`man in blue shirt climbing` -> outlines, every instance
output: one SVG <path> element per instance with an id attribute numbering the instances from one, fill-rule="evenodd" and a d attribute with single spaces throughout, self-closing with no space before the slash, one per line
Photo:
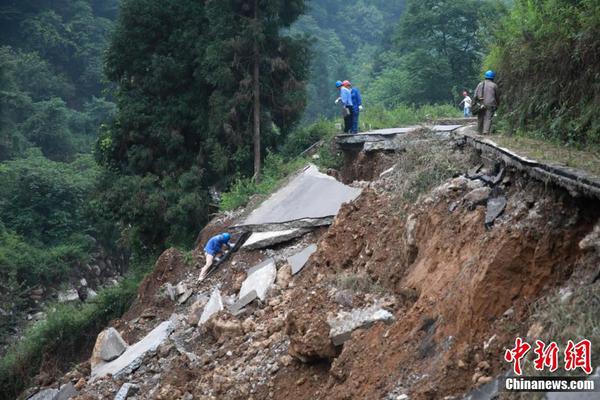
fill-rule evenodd
<path id="1" fill-rule="evenodd" d="M 352 111 L 352 133 L 358 133 L 359 119 L 359 115 L 363 108 L 362 105 L 362 100 L 359 89 L 352 86 L 352 84 L 348 81 L 348 85 L 351 90 L 351 98 L 353 110 Z"/>
<path id="2" fill-rule="evenodd" d="M 214 259 L 218 254 L 222 254 L 224 245 L 227 249 L 227 250 L 231 249 L 234 245 L 233 243 L 229 243 L 231 236 L 229 233 L 225 232 L 226 233 L 219 234 L 210 238 L 206 245 L 205 244 L 204 250 L 206 261 L 205 265 L 202 269 L 198 281 L 203 281 L 209 269 L 213 263 Z"/>

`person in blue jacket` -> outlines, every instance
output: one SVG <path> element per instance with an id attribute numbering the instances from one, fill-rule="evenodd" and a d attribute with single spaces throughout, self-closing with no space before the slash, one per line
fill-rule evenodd
<path id="1" fill-rule="evenodd" d="M 348 86 L 349 82 L 347 80 L 343 82 L 339 81 L 336 82 L 336 88 L 338 88 L 340 92 L 340 97 L 337 98 L 335 102 L 337 105 L 341 100 L 342 106 L 342 112 L 344 120 L 344 127 L 343 129 L 344 133 L 350 133 L 352 129 L 352 122 L 353 118 L 352 114 L 353 108 L 351 96 L 351 92 Z"/>
<path id="2" fill-rule="evenodd" d="M 229 233 L 225 232 L 211 237 L 205 246 L 204 250 L 206 261 L 205 265 L 202 269 L 198 280 L 200 281 L 204 280 L 205 277 L 208 270 L 213 263 L 214 259 L 218 254 L 222 254 L 224 245 L 228 250 L 234 246 L 234 243 L 229 243 L 231 236 Z"/>
<path id="3" fill-rule="evenodd" d="M 362 100 L 360 92 L 358 88 L 353 87 L 349 81 L 348 85 L 351 90 L 351 97 L 353 110 L 352 115 L 352 133 L 358 133 L 359 119 L 359 112 L 363 110 L 362 104 Z"/>

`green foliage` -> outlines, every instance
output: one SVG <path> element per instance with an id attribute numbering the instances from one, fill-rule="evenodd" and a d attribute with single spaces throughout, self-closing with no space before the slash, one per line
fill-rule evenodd
<path id="1" fill-rule="evenodd" d="M 252 3 L 183 1 L 130 0 L 123 2 L 116 30 L 106 57 L 107 76 L 117 84 L 118 113 L 115 122 L 103 128 L 96 147 L 96 157 L 107 169 L 98 203 L 105 215 L 118 222 L 125 240 L 138 247 L 162 248 L 168 244 L 187 245 L 206 221 L 209 213 L 209 186 L 226 187 L 233 177 L 243 178 L 252 172 L 252 71 L 255 43 L 260 62 L 261 141 L 263 149 L 273 148 L 284 139 L 298 120 L 304 105 L 303 79 L 306 74 L 308 60 L 304 40 L 280 35 L 281 29 L 289 26 L 303 9 L 303 1 L 260 1 L 256 19 Z"/>
<path id="2" fill-rule="evenodd" d="M 481 62 L 481 55 L 487 44 L 487 35 L 504 8 L 499 2 L 487 0 L 483 1 L 475 0 L 456 1 L 444 0 L 408 0 L 406 9 L 390 41 L 389 49 L 378 56 L 373 69 L 374 79 L 365 91 L 371 102 L 388 106 L 396 106 L 403 103 L 420 105 L 424 104 L 453 102 L 463 88 L 473 88 L 477 83 Z"/>
<path id="3" fill-rule="evenodd" d="M 86 216 L 85 207 L 88 202 L 99 172 L 91 156 L 81 156 L 70 164 L 51 161 L 35 151 L 31 151 L 27 157 L 3 163 L 0 167 L 0 215 L 6 227 L 34 241 L 49 244 L 55 244 L 75 233 L 89 232 L 91 228 Z"/>
<path id="4" fill-rule="evenodd" d="M 82 305 L 61 304 L 49 306 L 47 318 L 35 324 L 25 333 L 24 338 L 15 345 L 0 361 L 0 399 L 14 399 L 29 384 L 32 377 L 38 372 L 44 358 L 48 354 L 62 354 L 64 360 L 71 360 L 83 352 L 91 351 L 95 338 L 101 329 L 112 319 L 119 317 L 127 310 L 137 294 L 137 288 L 142 278 L 144 267 L 121 281 L 118 285 L 102 290 L 95 299 Z"/>
<path id="5" fill-rule="evenodd" d="M 510 131 L 521 129 L 541 137 L 571 144 L 600 145 L 600 119 L 597 112 L 600 99 L 597 76 L 600 65 L 597 55 L 599 36 L 600 5 L 597 1 L 589 0 L 576 1 L 558 0 L 545 1 L 517 0 L 509 16 L 505 18 L 497 32 L 496 41 L 485 63 L 485 68 L 497 68 L 502 97 L 508 100 L 502 103 L 500 113 L 504 117 Z"/>
<path id="6" fill-rule="evenodd" d="M 386 128 L 406 126 L 414 124 L 418 124 L 441 118 L 452 118 L 461 117 L 462 115 L 456 107 L 448 104 L 412 106 L 402 104 L 392 108 L 388 108 L 381 106 L 370 107 L 360 114 L 360 122 L 362 130 L 380 129 Z"/>

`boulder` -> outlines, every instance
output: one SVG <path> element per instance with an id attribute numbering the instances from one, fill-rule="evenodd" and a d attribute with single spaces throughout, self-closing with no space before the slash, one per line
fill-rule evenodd
<path id="1" fill-rule="evenodd" d="M 61 303 L 74 301 L 78 301 L 80 299 L 78 293 L 76 289 L 71 288 L 71 289 L 66 290 L 58 292 L 58 301 Z"/>
<path id="2" fill-rule="evenodd" d="M 326 359 L 331 359 L 337 355 L 336 347 L 332 344 L 329 334 L 330 327 L 322 316 L 307 315 L 297 312 L 290 312 L 286 319 L 286 333 L 290 339 L 290 343 L 288 351 L 291 356 L 305 363 Z"/>
<path id="3" fill-rule="evenodd" d="M 112 361 L 121 355 L 127 349 L 127 344 L 116 330 L 111 327 L 101 332 L 97 338 L 90 361 L 92 368 L 104 362 Z"/>
<path id="4" fill-rule="evenodd" d="M 466 204 L 470 207 L 474 207 L 476 206 L 485 204 L 492 190 L 488 187 L 482 187 L 473 190 L 466 194 L 463 199 Z"/>
<path id="5" fill-rule="evenodd" d="M 349 312 L 341 312 L 334 318 L 330 319 L 327 321 L 330 327 L 329 337 L 334 345 L 340 345 L 349 340 L 353 331 L 360 328 L 366 328 L 379 321 L 383 321 L 388 323 L 394 320 L 394 316 L 389 312 L 377 306 L 374 306 L 362 309 L 356 309 Z"/>

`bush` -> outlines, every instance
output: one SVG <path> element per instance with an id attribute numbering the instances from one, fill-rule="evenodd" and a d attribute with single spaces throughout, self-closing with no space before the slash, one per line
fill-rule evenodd
<path id="1" fill-rule="evenodd" d="M 0 361 L 0 400 L 16 398 L 22 390 L 28 386 L 33 376 L 38 373 L 41 366 L 46 357 L 62 361 L 63 364 L 55 367 L 62 369 L 69 367 L 68 363 L 75 362 L 81 354 L 91 350 L 97 335 L 106 325 L 109 321 L 120 316 L 129 308 L 137 293 L 137 288 L 149 264 L 141 263 L 132 274 L 115 286 L 102 290 L 95 299 L 82 305 L 60 304 L 50 306 L 47 318 L 30 327 L 26 332 L 23 339 L 16 344 Z"/>
<path id="2" fill-rule="evenodd" d="M 596 54 L 600 41 L 600 3 L 594 0 L 571 1 L 567 0 L 537 1 L 517 0 L 509 16 L 505 18 L 496 36 L 496 41 L 485 63 L 485 67 L 497 69 L 502 98 L 500 113 L 508 123 L 509 132 L 521 129 L 547 139 L 552 139 L 563 143 L 600 145 L 600 120 L 597 106 L 600 102 L 600 94 L 597 88 L 597 72 L 600 68 L 600 60 Z"/>

